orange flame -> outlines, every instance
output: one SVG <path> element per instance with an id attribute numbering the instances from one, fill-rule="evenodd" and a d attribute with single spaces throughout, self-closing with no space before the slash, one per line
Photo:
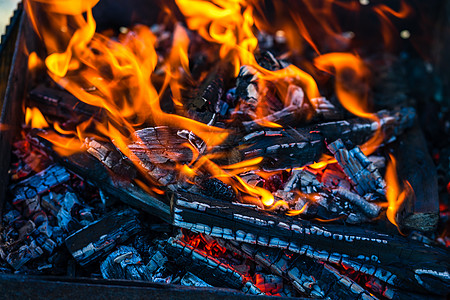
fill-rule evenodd
<path id="1" fill-rule="evenodd" d="M 29 107 L 26 108 L 25 117 L 25 122 L 26 124 L 31 126 L 31 128 L 44 128 L 49 127 L 49 125 L 46 120 L 45 118 L 38 108 L 34 107 L 31 108 Z"/>
<path id="2" fill-rule="evenodd" d="M 399 224 L 397 222 L 396 218 L 397 214 L 403 203 L 408 195 L 408 191 L 413 191 L 411 186 L 408 181 L 403 181 L 403 189 L 401 186 L 398 179 L 396 161 L 394 157 L 389 153 L 390 160 L 387 165 L 386 170 L 385 178 L 387 186 L 386 191 L 386 197 L 388 201 L 388 207 L 386 213 L 388 220 L 397 227 L 400 232 Z"/>

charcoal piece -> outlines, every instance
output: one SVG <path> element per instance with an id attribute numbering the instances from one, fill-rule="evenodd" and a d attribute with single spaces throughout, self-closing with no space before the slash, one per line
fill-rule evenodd
<path id="1" fill-rule="evenodd" d="M 284 186 L 284 191 L 300 190 L 304 193 L 308 193 L 318 192 L 322 188 L 322 184 L 317 180 L 316 175 L 307 170 L 293 170 L 290 177 Z"/>
<path id="2" fill-rule="evenodd" d="M 137 172 L 132 162 L 125 156 L 112 144 L 104 142 L 94 140 L 93 138 L 86 138 L 85 143 L 87 148 L 87 152 L 94 156 L 114 172 L 117 176 L 124 176 L 131 179 L 135 179 Z"/>
<path id="3" fill-rule="evenodd" d="M 393 285 L 406 286 L 420 291 L 424 289 L 432 293 L 445 294 L 444 290 L 450 287 L 450 277 L 448 273 L 450 262 L 448 251 L 410 240 L 399 235 L 390 235 L 359 227 L 325 223 L 318 225 L 307 221 L 285 216 L 280 216 L 270 212 L 253 210 L 243 206 L 232 203 L 228 203 L 208 197 L 179 191 L 172 196 L 173 220 L 174 225 L 199 233 L 207 234 L 216 237 L 269 247 L 286 249 L 315 258 L 322 259 L 334 253 L 338 253 L 342 259 L 354 265 L 359 265 L 358 270 L 366 274 L 372 275 Z M 362 266 L 366 269 L 361 270 Z"/>
<path id="4" fill-rule="evenodd" d="M 104 279 L 120 279 L 135 280 L 152 281 L 152 273 L 144 264 L 143 266 L 142 260 L 138 252 L 134 248 L 127 246 L 119 246 L 117 250 L 107 256 L 107 258 L 101 263 L 100 268 L 101 273 Z"/>
<path id="5" fill-rule="evenodd" d="M 151 272 L 153 273 L 164 265 L 168 260 L 167 256 L 163 254 L 164 253 L 158 250 L 152 255 L 147 265 L 147 269 Z"/>
<path id="6" fill-rule="evenodd" d="M 381 130 L 385 137 L 384 143 L 388 143 L 392 141 L 407 128 L 411 127 L 415 116 L 415 112 L 413 108 L 401 108 L 403 109 L 392 111 L 380 111 L 374 115 L 380 119 L 379 123 L 366 119 L 358 118 L 342 121 L 327 122 L 308 127 L 300 128 L 262 130 L 250 133 L 242 137 L 238 135 L 234 137 L 239 145 L 239 151 L 241 160 L 264 156 L 264 158 L 260 165 L 264 170 L 279 170 L 300 167 L 318 161 L 325 149 L 325 141 L 332 142 L 341 138 L 345 145 L 361 145 L 365 142 L 379 130 Z M 224 145 L 218 149 L 223 151 Z M 227 144 L 235 144 L 232 142 L 227 142 Z"/>
<path id="7" fill-rule="evenodd" d="M 358 146 L 350 150 L 346 149 L 341 139 L 339 139 L 328 145 L 328 149 L 332 152 L 344 172 L 350 179 L 359 195 L 363 196 L 368 193 L 373 192 L 377 192 L 381 194 L 385 194 L 386 183 L 378 170 L 374 165 L 364 154 Z"/>
<path id="8" fill-rule="evenodd" d="M 224 183 L 218 179 L 216 178 L 206 178 L 200 182 L 200 185 L 202 189 L 202 192 L 206 195 L 212 196 L 217 199 L 220 199 L 226 201 L 231 202 L 236 200 L 236 194 L 232 188 L 232 187 Z"/>
<path id="9" fill-rule="evenodd" d="M 82 227 L 76 219 L 72 217 L 71 213 L 72 209 L 75 205 L 81 205 L 76 195 L 71 192 L 67 192 L 61 202 L 61 207 L 57 214 L 57 218 L 59 227 L 60 227 L 67 232 L 71 232 L 79 229 Z"/>
<path id="10" fill-rule="evenodd" d="M 13 203 L 17 203 L 23 201 L 21 200 L 30 199 L 58 185 L 66 182 L 70 179 L 70 175 L 65 168 L 59 165 L 55 164 L 46 169 L 16 184 L 11 186 L 11 190 L 14 196 Z"/>
<path id="11" fill-rule="evenodd" d="M 193 274 L 189 272 L 187 272 L 181 279 L 180 284 L 184 286 L 205 287 L 212 287 L 212 286 Z"/>
<path id="12" fill-rule="evenodd" d="M 439 204 L 439 200 L 437 180 L 437 171 L 427 147 L 426 141 L 418 123 L 417 123 L 403 134 L 394 148 L 394 156 L 397 160 L 397 172 L 400 184 L 405 181 L 409 182 L 402 185 L 404 189 L 408 188 L 408 183 L 414 192 L 409 191 L 405 200 L 396 217 L 397 222 L 402 229 L 426 231 L 432 231 L 436 229 L 438 222 Z"/>
<path id="13" fill-rule="evenodd" d="M 192 273 L 209 284 L 216 287 L 225 287 L 237 289 L 245 289 L 246 292 L 252 294 L 261 294 L 261 291 L 251 284 L 249 285 L 244 275 L 240 273 L 232 267 L 205 253 L 204 251 L 197 249 L 190 245 L 178 239 L 170 238 L 165 245 L 164 250 L 174 261 L 177 265 L 181 266 L 188 271 Z"/>
<path id="14" fill-rule="evenodd" d="M 340 189 L 332 190 L 333 195 L 336 195 L 347 200 L 351 203 L 361 211 L 367 216 L 371 218 L 375 218 L 379 215 L 381 208 L 377 205 L 373 203 L 371 203 L 367 201 L 362 197 L 357 194 L 351 192 L 351 191 L 342 188 L 338 188 Z"/>
<path id="15" fill-rule="evenodd" d="M 38 246 L 35 240 L 32 240 L 29 244 L 25 244 L 21 246 L 18 250 L 13 251 L 8 254 L 5 259 L 8 264 L 16 270 L 20 269 L 27 262 L 40 256 L 44 253 L 42 249 Z"/>
<path id="16" fill-rule="evenodd" d="M 68 249 L 77 262 L 81 265 L 85 265 L 97 260 L 114 249 L 115 246 L 123 242 L 140 231 L 141 227 L 137 219 L 138 212 L 131 209 L 115 212 L 114 212 L 91 224 L 81 229 L 67 237 L 65 242 Z"/>

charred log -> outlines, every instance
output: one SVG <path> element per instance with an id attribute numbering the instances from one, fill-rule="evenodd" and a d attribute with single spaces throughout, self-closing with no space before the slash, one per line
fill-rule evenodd
<path id="1" fill-rule="evenodd" d="M 365 272 L 393 285 L 408 285 L 420 289 L 424 288 L 433 293 L 446 293 L 443 289 L 450 287 L 450 277 L 448 273 L 449 261 L 447 251 L 439 248 L 429 247 L 415 241 L 409 240 L 400 236 L 389 235 L 361 228 L 330 224 L 324 225 L 316 225 L 309 222 L 284 216 L 282 217 L 264 212 L 252 210 L 237 204 L 227 204 L 197 195 L 179 192 L 172 196 L 173 218 L 174 225 L 199 233 L 203 233 L 216 237 L 288 250 L 323 260 L 332 256 L 349 264 L 357 265 L 360 272 L 364 266 Z"/>
<path id="2" fill-rule="evenodd" d="M 83 228 L 67 237 L 65 242 L 68 249 L 77 262 L 81 265 L 85 265 L 96 260 L 112 251 L 116 245 L 126 240 L 130 237 L 139 232 L 141 228 L 137 219 L 137 211 L 136 211 L 130 209 L 110 214 L 95 222 Z"/>
<path id="3" fill-rule="evenodd" d="M 437 184 L 437 174 L 436 169 L 427 148 L 426 142 L 422 132 L 417 122 L 412 128 L 408 130 L 400 137 L 395 149 L 394 155 L 397 160 L 397 172 L 400 182 L 407 181 L 405 188 L 409 188 L 408 183 L 412 189 L 408 193 L 403 205 L 396 217 L 399 224 L 402 228 L 410 230 L 431 231 L 436 229 L 439 211 L 439 200 Z"/>
<path id="4" fill-rule="evenodd" d="M 381 130 L 385 137 L 384 143 L 388 143 L 392 141 L 407 128 L 411 127 L 416 112 L 411 108 L 404 108 L 400 110 L 391 112 L 381 111 L 375 115 L 380 119 L 379 123 L 364 119 L 359 118 L 343 121 L 338 121 L 318 124 L 310 127 L 291 129 L 284 129 L 280 130 L 276 129 L 259 131 L 248 134 L 239 140 L 241 159 L 248 159 L 256 157 L 263 156 L 264 160 L 261 164 L 262 168 L 266 170 L 277 170 L 296 167 L 300 167 L 314 162 L 318 160 L 325 149 L 325 142 L 332 142 L 338 139 L 342 139 L 345 145 L 353 147 L 362 144 L 375 134 L 381 123 Z"/>

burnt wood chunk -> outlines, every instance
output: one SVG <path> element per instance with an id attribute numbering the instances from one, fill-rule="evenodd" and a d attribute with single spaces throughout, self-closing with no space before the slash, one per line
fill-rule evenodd
<path id="1" fill-rule="evenodd" d="M 65 182 L 70 179 L 70 175 L 65 168 L 57 164 L 55 164 L 42 171 L 26 179 L 15 185 L 11 186 L 11 189 L 14 196 L 13 202 L 21 201 L 27 199 L 31 199 L 36 196 L 44 192 L 49 190 L 49 189 Z"/>
<path id="2" fill-rule="evenodd" d="M 77 231 L 66 238 L 65 242 L 68 249 L 77 262 L 81 265 L 86 265 L 102 257 L 112 251 L 119 243 L 123 242 L 140 231 L 141 227 L 137 218 L 138 212 L 131 209 L 124 210 L 112 213 L 93 223 Z"/>
<path id="3" fill-rule="evenodd" d="M 358 266 L 358 270 L 366 274 L 372 275 L 393 285 L 410 286 L 420 290 L 424 288 L 431 293 L 445 294 L 450 285 L 450 278 L 448 271 L 450 264 L 449 254 L 447 250 L 429 246 L 397 235 L 389 235 L 358 227 L 352 227 L 335 224 L 315 224 L 300 219 L 272 214 L 268 212 L 253 210 L 238 204 L 226 203 L 199 195 L 178 191 L 172 198 L 173 225 L 216 237 L 269 247 L 287 249 L 293 252 L 303 254 L 313 258 L 327 256 L 335 253 L 349 265 Z"/>
<path id="4" fill-rule="evenodd" d="M 330 143 L 340 138 L 346 146 L 353 147 L 357 145 L 361 145 L 365 142 L 379 130 L 382 131 L 385 137 L 384 143 L 388 143 L 392 141 L 407 128 L 411 127 L 415 116 L 415 112 L 413 108 L 403 108 L 396 111 L 381 111 L 376 114 L 379 122 L 358 118 L 342 121 L 336 121 L 317 124 L 313 126 L 293 129 L 269 129 L 253 132 L 245 136 L 239 140 L 239 150 L 242 160 L 263 156 L 264 160 L 262 161 L 261 166 L 264 170 L 279 170 L 289 168 L 300 167 L 318 161 L 325 149 L 325 142 Z"/>
<path id="5" fill-rule="evenodd" d="M 364 154 L 358 146 L 357 146 L 350 150 L 345 147 L 341 139 L 339 139 L 328 145 L 328 149 L 331 151 L 344 172 L 353 184 L 356 191 L 362 196 L 370 192 L 377 192 L 381 194 L 385 194 L 386 183 L 378 170 L 374 165 Z"/>
<path id="6" fill-rule="evenodd" d="M 399 224 L 402 228 L 410 230 L 429 231 L 435 230 L 438 222 L 439 214 L 439 200 L 437 182 L 437 171 L 427 148 L 425 139 L 418 123 L 416 123 L 413 127 L 405 132 L 399 139 L 395 149 L 394 155 L 397 161 L 397 173 L 400 182 L 407 181 L 412 189 L 407 195 L 403 205 L 396 217 Z M 408 188 L 407 183 L 403 188 Z"/>

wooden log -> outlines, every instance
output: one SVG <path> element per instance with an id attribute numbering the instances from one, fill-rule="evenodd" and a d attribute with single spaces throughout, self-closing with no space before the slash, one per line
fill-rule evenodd
<path id="1" fill-rule="evenodd" d="M 264 158 L 260 166 L 265 170 L 278 170 L 303 166 L 317 161 L 325 150 L 325 142 L 330 143 L 338 139 L 342 140 L 346 146 L 353 147 L 356 145 L 361 145 L 365 142 L 377 131 L 380 125 L 385 138 L 384 144 L 391 142 L 407 128 L 411 127 L 415 116 L 415 111 L 411 108 L 403 108 L 397 111 L 380 111 L 376 115 L 379 120 L 379 123 L 370 120 L 359 118 L 348 120 L 323 123 L 308 127 L 292 129 L 270 129 L 258 131 L 249 134 L 242 137 L 235 136 L 234 138 L 239 145 L 239 152 L 242 160 L 262 156 Z M 235 143 L 229 140 L 223 148 L 230 147 L 235 147 Z"/>
<path id="2" fill-rule="evenodd" d="M 172 195 L 173 224 L 199 233 L 203 233 L 216 237 L 235 240 L 265 246 L 285 249 L 312 257 L 318 256 L 322 258 L 334 255 L 344 262 L 358 266 L 365 272 L 393 285 L 413 287 L 417 289 L 425 289 L 430 292 L 444 294 L 450 285 L 450 277 L 448 271 L 450 263 L 448 251 L 434 247 L 429 247 L 398 235 L 389 235 L 361 228 L 330 224 L 314 224 L 310 222 L 284 216 L 279 216 L 263 211 L 252 210 L 237 204 L 231 204 L 198 195 L 182 192 Z"/>
<path id="3" fill-rule="evenodd" d="M 437 182 L 437 174 L 436 169 L 428 150 L 425 139 L 418 123 L 416 123 L 412 128 L 406 131 L 399 139 L 394 151 L 394 155 L 397 160 L 397 172 L 400 183 L 407 180 L 413 191 L 408 194 L 402 207 L 397 214 L 396 218 L 401 228 L 408 230 L 431 231 L 435 230 L 438 222 L 439 214 L 439 202 Z"/>

